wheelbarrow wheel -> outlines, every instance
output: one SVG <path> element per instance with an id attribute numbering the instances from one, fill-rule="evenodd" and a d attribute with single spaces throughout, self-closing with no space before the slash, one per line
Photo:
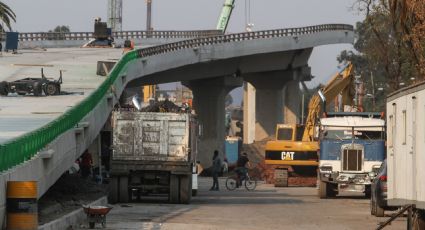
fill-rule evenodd
<path id="1" fill-rule="evenodd" d="M 95 227 L 95 222 L 89 222 L 89 227 L 90 229 L 94 229 Z"/>

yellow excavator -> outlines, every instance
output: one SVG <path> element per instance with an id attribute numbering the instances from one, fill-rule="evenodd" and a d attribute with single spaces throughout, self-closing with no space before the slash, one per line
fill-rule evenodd
<path id="1" fill-rule="evenodd" d="M 352 104 L 352 92 L 351 88 L 353 79 L 353 65 L 349 62 L 342 70 L 335 74 L 327 84 L 317 93 L 313 95 L 309 102 L 308 109 L 308 113 L 305 124 L 277 124 L 275 136 L 275 140 L 266 142 L 265 157 L 265 164 L 273 167 L 274 171 L 275 187 L 284 187 L 288 186 L 288 182 L 289 172 L 296 177 L 315 177 L 317 172 L 318 160 L 318 155 L 319 145 L 317 139 L 316 123 L 321 116 L 321 111 L 326 111 L 320 107 L 322 101 L 330 101 L 339 98 L 343 105 Z M 326 107 L 326 102 L 322 104 Z"/>

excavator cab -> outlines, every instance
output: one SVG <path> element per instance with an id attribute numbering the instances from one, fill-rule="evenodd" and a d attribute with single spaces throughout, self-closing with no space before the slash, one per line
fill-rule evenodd
<path id="1" fill-rule="evenodd" d="M 301 141 L 304 133 L 305 125 L 297 124 L 278 124 L 276 128 L 275 140 L 279 141 Z"/>

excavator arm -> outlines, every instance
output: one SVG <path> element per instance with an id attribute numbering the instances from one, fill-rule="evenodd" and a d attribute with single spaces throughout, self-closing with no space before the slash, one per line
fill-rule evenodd
<path id="1" fill-rule="evenodd" d="M 352 85 L 353 77 L 353 71 L 354 69 L 352 64 L 348 63 L 343 69 L 334 76 L 332 78 L 321 90 L 326 101 L 330 101 L 334 99 L 341 93 L 343 96 L 343 103 L 346 104 L 350 103 L 351 96 L 350 95 L 350 86 Z M 308 114 L 306 120 L 306 124 L 302 140 L 305 141 L 313 141 L 314 137 L 314 131 L 316 124 L 317 118 L 321 117 L 320 116 L 321 108 L 320 104 L 321 102 L 320 96 L 317 92 L 311 99 L 308 106 Z"/>

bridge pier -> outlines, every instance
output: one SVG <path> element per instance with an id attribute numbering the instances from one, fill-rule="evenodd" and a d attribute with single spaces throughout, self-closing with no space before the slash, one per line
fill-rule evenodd
<path id="1" fill-rule="evenodd" d="M 245 74 L 243 77 L 245 81 L 249 82 L 244 89 L 244 143 L 247 144 L 262 140 L 267 137 L 274 135 L 276 124 L 281 123 L 298 123 L 300 118 L 301 98 L 301 93 L 299 85 L 300 80 L 310 76 L 309 72 L 305 72 L 305 69 L 294 69 L 296 70 L 277 71 L 249 74 Z M 251 83 L 253 87 L 250 87 Z"/>
<path id="2" fill-rule="evenodd" d="M 225 128 L 225 98 L 230 91 L 242 85 L 242 79 L 235 77 L 219 77 L 203 80 L 195 80 L 182 83 L 192 90 L 194 97 L 193 106 L 198 116 L 198 119 L 203 128 L 203 133 L 200 139 L 198 151 L 198 159 L 204 167 L 209 167 L 212 163 L 212 158 L 214 150 L 218 150 L 222 157 L 224 152 Z"/>

